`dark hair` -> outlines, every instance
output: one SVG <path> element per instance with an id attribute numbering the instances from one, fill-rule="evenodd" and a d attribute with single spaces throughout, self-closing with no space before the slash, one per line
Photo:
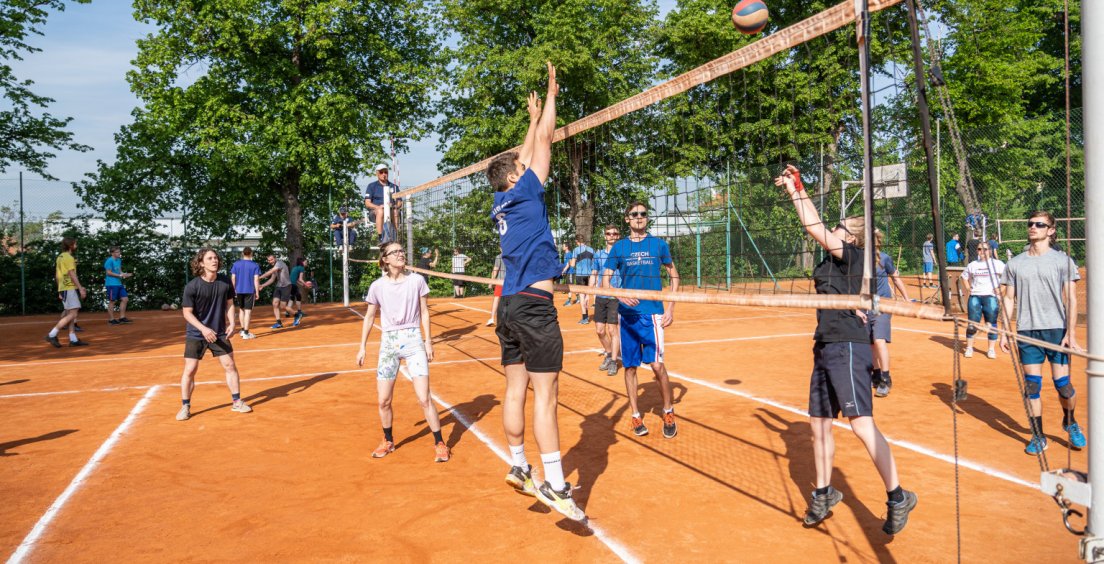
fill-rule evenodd
<path id="1" fill-rule="evenodd" d="M 620 228 L 612 224 L 608 224 L 603 228 L 603 232 L 605 231 L 612 230 L 610 229 L 615 230 L 619 233 L 620 233 Z"/>
<path id="2" fill-rule="evenodd" d="M 1051 245 L 1057 243 L 1057 226 L 1056 221 L 1052 213 L 1046 210 L 1033 210 L 1027 214 L 1025 219 L 1030 220 L 1036 217 L 1045 217 L 1051 228 L 1055 229 L 1055 233 L 1049 237 Z"/>
<path id="3" fill-rule="evenodd" d="M 121 251 L 121 248 L 118 246 L 113 246 L 109 248 L 109 253 L 113 253 L 117 251 Z"/>
<path id="4" fill-rule="evenodd" d="M 214 248 L 204 247 L 199 249 L 190 261 L 190 266 L 194 275 L 196 276 L 200 276 L 204 273 L 203 260 L 208 252 L 214 253 L 218 259 L 218 269 L 222 268 L 223 264 L 221 256 Z"/>
<path id="5" fill-rule="evenodd" d="M 491 161 L 487 168 L 486 174 L 492 187 L 496 191 L 503 191 L 509 188 L 510 182 L 508 178 L 509 174 L 516 173 L 516 162 L 520 156 L 514 150 L 495 156 Z"/>
<path id="6" fill-rule="evenodd" d="M 241 254 L 245 257 L 251 257 L 253 254 L 253 250 L 250 246 L 245 246 Z"/>
<path id="7" fill-rule="evenodd" d="M 298 257 L 295 262 L 296 266 L 303 266 L 307 263 L 305 257 Z"/>
<path id="8" fill-rule="evenodd" d="M 628 216 L 632 209 L 636 207 L 641 206 L 645 208 L 645 210 L 651 210 L 648 204 L 640 200 L 636 200 L 631 203 L 626 207 L 625 212 L 625 216 Z"/>
<path id="9" fill-rule="evenodd" d="M 387 267 L 384 260 L 388 253 L 388 249 L 394 246 L 403 247 L 400 243 L 396 241 L 392 241 L 384 244 L 380 249 L 380 255 L 378 261 L 378 263 L 381 269 L 381 275 L 387 275 Z"/>
<path id="10" fill-rule="evenodd" d="M 62 252 L 71 252 L 75 247 L 77 242 L 76 238 L 70 237 L 64 237 L 61 242 L 61 246 Z"/>
<path id="11" fill-rule="evenodd" d="M 931 233 L 928 233 L 925 237 L 927 241 L 931 241 L 934 237 L 935 236 Z"/>

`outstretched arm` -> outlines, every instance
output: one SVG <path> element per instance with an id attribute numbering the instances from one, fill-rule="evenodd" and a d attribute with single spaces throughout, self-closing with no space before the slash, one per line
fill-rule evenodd
<path id="1" fill-rule="evenodd" d="M 843 258 L 843 241 L 837 237 L 823 224 L 815 207 L 805 191 L 800 179 L 800 174 L 797 168 L 792 165 L 788 165 L 782 176 L 775 179 L 775 186 L 784 186 L 796 209 L 803 228 L 826 250 L 836 258 Z"/>
<path id="2" fill-rule="evenodd" d="M 534 144 L 539 122 L 542 112 L 542 103 L 540 98 L 535 91 L 531 91 L 528 96 L 527 107 L 529 118 L 529 124 L 526 135 L 519 156 L 519 161 L 525 166 L 529 166 L 532 160 Z"/>
<path id="3" fill-rule="evenodd" d="M 550 169 L 552 140 L 556 125 L 556 98 L 559 91 L 559 87 L 556 81 L 556 68 L 548 61 L 548 88 L 543 110 L 538 125 L 529 129 L 535 132 L 531 159 L 529 163 L 522 162 L 532 170 L 542 185 L 546 182 Z"/>

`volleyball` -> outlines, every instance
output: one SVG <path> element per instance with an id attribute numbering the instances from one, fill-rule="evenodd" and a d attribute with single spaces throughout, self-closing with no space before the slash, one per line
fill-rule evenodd
<path id="1" fill-rule="evenodd" d="M 766 25 L 769 19 L 769 14 L 766 4 L 761 0 L 740 0 L 733 9 L 732 14 L 732 21 L 737 30 L 745 34 L 755 34 L 761 31 Z"/>

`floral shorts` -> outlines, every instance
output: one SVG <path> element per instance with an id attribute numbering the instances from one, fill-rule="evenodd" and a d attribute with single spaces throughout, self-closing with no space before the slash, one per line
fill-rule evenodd
<path id="1" fill-rule="evenodd" d="M 399 369 L 400 360 L 405 359 L 411 377 L 424 377 L 429 375 L 428 363 L 420 328 L 409 328 L 383 332 L 379 354 L 377 369 L 377 378 L 388 380 L 395 379 Z"/>

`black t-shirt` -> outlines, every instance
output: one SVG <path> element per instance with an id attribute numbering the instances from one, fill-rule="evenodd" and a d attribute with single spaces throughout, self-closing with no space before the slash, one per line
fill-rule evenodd
<path id="1" fill-rule="evenodd" d="M 818 294 L 836 295 L 859 295 L 862 287 L 863 263 L 863 250 L 846 242 L 843 247 L 842 257 L 837 259 L 830 252 L 814 270 L 813 275 L 816 290 Z M 870 337 L 863 323 L 854 310 L 818 310 L 817 315 L 818 323 L 814 337 L 816 341 L 824 343 L 839 342 L 870 343 Z"/>
<path id="2" fill-rule="evenodd" d="M 419 258 L 416 264 L 417 268 L 428 270 L 431 270 L 431 259 L 427 258 Z"/>
<path id="3" fill-rule="evenodd" d="M 966 245 L 968 259 L 967 264 L 976 261 L 978 257 L 978 248 L 980 243 L 980 239 L 973 238 L 968 241 Z"/>
<path id="4" fill-rule="evenodd" d="M 183 297 L 183 307 L 192 308 L 195 316 L 203 325 L 215 331 L 220 338 L 225 337 L 227 304 L 234 296 L 234 290 L 230 278 L 220 273 L 213 282 L 207 282 L 201 277 L 196 277 L 185 286 Z M 202 333 L 190 324 L 186 326 L 186 337 L 190 339 L 203 339 Z"/>

